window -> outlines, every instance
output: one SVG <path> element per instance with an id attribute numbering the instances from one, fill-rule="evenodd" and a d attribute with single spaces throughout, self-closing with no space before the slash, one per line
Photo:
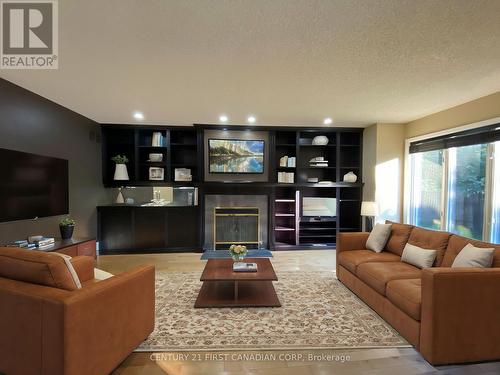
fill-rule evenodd
<path id="1" fill-rule="evenodd" d="M 499 124 L 484 128 L 474 129 L 469 134 L 463 132 L 412 143 L 410 145 L 410 186 L 407 219 L 409 223 L 431 229 L 444 230 L 470 238 L 500 243 L 500 140 Z"/>
<path id="2" fill-rule="evenodd" d="M 412 157 L 412 168 L 413 174 L 411 202 L 411 223 L 423 227 L 431 229 L 440 229 L 442 225 L 442 213 L 443 173 L 443 150 L 437 150 L 413 154 Z"/>
<path id="3" fill-rule="evenodd" d="M 447 218 L 446 229 L 451 232 L 467 237 L 481 240 L 483 237 L 483 232 L 485 205 L 485 188 L 486 170 L 487 148 L 487 144 L 482 144 L 448 149 L 448 181 Z"/>
<path id="4" fill-rule="evenodd" d="M 490 160 L 492 160 L 493 182 L 492 205 L 491 226 L 490 241 L 494 243 L 500 243 L 500 142 L 496 142 L 493 147 L 492 155 Z"/>

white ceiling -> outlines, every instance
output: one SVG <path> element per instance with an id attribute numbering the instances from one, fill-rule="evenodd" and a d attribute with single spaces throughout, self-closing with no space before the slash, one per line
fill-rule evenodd
<path id="1" fill-rule="evenodd" d="M 376 122 L 406 122 L 500 90 L 500 1 L 494 0 L 243 0 L 59 0 L 60 38 L 59 71 L 1 71 L 0 76 L 95 120 L 106 123 L 135 123 L 131 113 L 137 109 L 145 113 L 144 123 L 167 124 L 215 123 L 220 113 L 228 114 L 230 123 L 244 123 L 247 114 L 255 114 L 258 124 L 317 125 L 327 116 L 333 117 L 335 126 L 361 126 Z"/>

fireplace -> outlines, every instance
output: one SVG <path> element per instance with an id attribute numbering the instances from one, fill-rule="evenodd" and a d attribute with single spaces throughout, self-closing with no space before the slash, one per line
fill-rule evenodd
<path id="1" fill-rule="evenodd" d="M 258 247 L 260 241 L 259 226 L 260 216 L 258 207 L 214 207 L 214 243 L 215 249 L 226 249 L 232 244 L 243 244 L 250 248 Z"/>
<path id="2" fill-rule="evenodd" d="M 268 220 L 267 216 L 268 208 L 268 195 L 247 195 L 207 194 L 204 199 L 205 203 L 204 248 L 211 250 L 217 250 L 228 249 L 231 244 L 244 244 L 250 249 L 263 248 L 268 246 Z"/>

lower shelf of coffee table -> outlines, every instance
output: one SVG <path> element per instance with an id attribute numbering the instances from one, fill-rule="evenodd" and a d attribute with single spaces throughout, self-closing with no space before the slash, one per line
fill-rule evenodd
<path id="1" fill-rule="evenodd" d="M 280 307 L 281 304 L 276 294 L 272 281 L 205 281 L 202 286 L 194 306 L 196 308 L 211 308 L 234 307 Z M 235 287 L 238 290 L 235 292 Z"/>

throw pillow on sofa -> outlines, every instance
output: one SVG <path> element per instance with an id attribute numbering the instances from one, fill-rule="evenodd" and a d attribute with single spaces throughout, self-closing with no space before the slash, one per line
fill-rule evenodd
<path id="1" fill-rule="evenodd" d="M 471 267 L 488 268 L 492 266 L 493 259 L 495 248 L 481 248 L 475 247 L 469 243 L 464 247 L 456 257 L 451 267 L 453 268 L 460 267 Z"/>
<path id="2" fill-rule="evenodd" d="M 82 287 L 81 283 L 79 279 L 78 275 L 71 262 L 71 256 L 65 254 L 54 252 L 50 254 L 53 254 L 59 256 L 63 259 L 68 270 L 77 288 L 77 289 L 81 289 Z"/>
<path id="3" fill-rule="evenodd" d="M 432 267 L 437 255 L 437 250 L 424 249 L 414 245 L 406 244 L 402 254 L 401 261 L 415 266 L 419 268 L 428 268 Z"/>
<path id="4" fill-rule="evenodd" d="M 94 278 L 98 280 L 105 280 L 114 276 L 114 274 L 112 274 L 106 271 L 96 268 L 94 268 Z"/>
<path id="5" fill-rule="evenodd" d="M 380 253 L 384 248 L 388 240 L 391 233 L 391 229 L 392 225 L 390 224 L 376 224 L 372 230 L 367 240 L 366 244 L 366 248 L 375 252 Z"/>

